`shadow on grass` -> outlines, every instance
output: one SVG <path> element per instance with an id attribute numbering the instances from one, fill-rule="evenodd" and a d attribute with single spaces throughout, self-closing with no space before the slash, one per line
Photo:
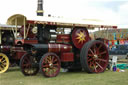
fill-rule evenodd
<path id="1" fill-rule="evenodd" d="M 60 72 L 59 75 L 56 76 L 62 77 L 66 76 L 64 77 L 68 76 L 67 77 L 75 74 L 76 75 L 90 75 L 95 73 L 88 73 L 84 71 L 76 71 L 72 72 Z M 14 72 L 18 73 L 16 72 L 20 73 L 21 72 L 20 67 L 16 66 L 18 67 L 10 67 L 6 73 L 16 73 Z M 45 78 L 41 72 L 40 71 L 37 73 L 38 74 L 33 76 L 37 77 L 44 77 Z M 32 77 L 30 76 L 25 76 L 26 77 Z M 23 76 L 24 76 L 23 74 L 21 73 Z M 95 75 L 97 75 L 96 73 Z M 102 74 L 102 73 L 101 72 L 101 74 Z"/>
<path id="2" fill-rule="evenodd" d="M 59 76 L 60 77 L 66 77 L 67 75 L 67 77 L 71 75 L 75 75 L 73 74 L 78 75 L 85 75 L 89 73 L 82 71 L 78 71 L 76 72 L 61 72 L 55 77 Z M 40 77 L 44 77 L 45 78 L 41 72 L 40 72 L 36 75 L 34 76 Z M 54 77 L 53 76 L 53 78 L 54 78 Z"/>
<path id="3" fill-rule="evenodd" d="M 18 67 L 8 67 L 10 68 L 6 71 L 9 72 L 15 72 L 20 71 L 20 68 Z"/>

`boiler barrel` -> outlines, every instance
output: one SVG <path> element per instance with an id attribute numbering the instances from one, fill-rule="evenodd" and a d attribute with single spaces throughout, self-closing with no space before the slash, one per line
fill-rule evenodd
<path id="1" fill-rule="evenodd" d="M 36 50 L 44 52 L 52 52 L 56 53 L 63 52 L 71 52 L 72 50 L 72 46 L 69 44 L 34 44 L 32 45 Z"/>
<path id="2" fill-rule="evenodd" d="M 53 52 L 57 53 L 62 52 L 71 52 L 72 50 L 72 46 L 69 44 L 48 44 L 48 52 Z"/>
<path id="3" fill-rule="evenodd" d="M 32 46 L 35 50 L 44 52 L 48 52 L 48 44 L 32 44 Z"/>

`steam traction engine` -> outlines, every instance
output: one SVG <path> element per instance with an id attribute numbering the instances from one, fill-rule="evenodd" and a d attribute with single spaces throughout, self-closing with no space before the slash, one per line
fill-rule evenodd
<path id="1" fill-rule="evenodd" d="M 45 77 L 53 77 L 58 75 L 60 71 L 60 68 L 65 68 L 69 70 L 69 71 L 78 70 L 83 70 L 89 73 L 97 73 L 104 72 L 108 64 L 109 54 L 108 56 L 108 51 L 106 45 L 102 42 L 98 40 L 94 40 L 90 38 L 89 34 L 87 29 L 98 28 L 117 28 L 116 26 L 106 25 L 101 25 L 95 21 L 81 20 L 72 20 L 48 17 L 42 17 L 43 15 L 42 0 L 38 0 L 38 6 L 37 15 L 39 16 L 32 17 L 30 18 L 20 14 L 17 14 L 10 17 L 7 22 L 9 29 L 8 31 L 5 31 L 5 29 L 1 31 L 1 27 L 0 30 L 0 73 L 4 72 L 8 69 L 9 65 L 9 61 L 13 63 L 13 61 L 16 62 L 20 60 L 20 67 L 23 74 L 27 76 L 37 74 L 39 70 L 40 70 Z M 12 26 L 15 25 L 15 27 Z"/>
<path id="2" fill-rule="evenodd" d="M 21 17 L 19 21 L 23 21 L 24 23 L 22 27 L 21 31 L 19 31 L 20 37 L 15 39 L 15 45 L 24 48 L 22 49 L 26 52 L 22 57 L 20 61 L 20 67 L 23 74 L 27 76 L 37 74 L 39 70 L 40 68 L 40 70 L 44 76 L 49 77 L 53 77 L 58 75 L 60 71 L 60 68 L 65 68 L 71 71 L 72 70 L 80 70 L 84 69 L 86 72 L 91 73 L 97 73 L 104 72 L 108 64 L 109 54 L 108 56 L 108 51 L 106 46 L 103 42 L 96 40 L 92 40 L 90 37 L 87 29 L 94 28 L 116 28 L 116 26 L 104 25 L 102 25 L 84 24 L 85 21 L 80 24 L 74 22 L 70 23 L 71 22 L 66 19 L 65 21 L 64 18 L 61 22 L 59 18 L 46 17 L 42 17 L 38 16 L 37 18 L 33 19 L 26 18 L 25 16 L 21 15 L 14 15 L 12 19 L 10 18 L 9 17 L 10 23 L 8 24 L 13 24 L 13 19 L 15 19 L 14 16 Z"/>

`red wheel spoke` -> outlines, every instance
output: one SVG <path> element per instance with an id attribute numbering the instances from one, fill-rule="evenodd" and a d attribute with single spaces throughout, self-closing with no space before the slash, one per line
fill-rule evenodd
<path id="1" fill-rule="evenodd" d="M 91 61 L 93 59 L 91 58 L 87 61 Z"/>
<path id="2" fill-rule="evenodd" d="M 98 49 L 99 51 L 102 46 L 102 44 L 100 44 L 100 47 L 99 45 Z"/>
<path id="3" fill-rule="evenodd" d="M 97 45 L 95 45 L 96 54 L 99 54 L 99 48 L 98 50 Z"/>
<path id="4" fill-rule="evenodd" d="M 94 54 L 98 54 L 96 52 L 96 49 L 94 49 Z"/>
<path id="5" fill-rule="evenodd" d="M 42 64 L 48 64 L 48 63 L 47 59 L 44 59 Z"/>
<path id="6" fill-rule="evenodd" d="M 97 54 L 97 48 L 95 43 L 94 48 L 94 54 Z"/>
<path id="7" fill-rule="evenodd" d="M 52 61 L 52 57 L 50 56 L 49 55 L 47 59 L 49 60 L 50 63 Z"/>
<path id="8" fill-rule="evenodd" d="M 57 66 L 58 68 L 59 64 L 58 63 L 56 64 L 54 64 L 52 65 L 56 67 Z"/>
<path id="9" fill-rule="evenodd" d="M 54 59 L 53 63 L 57 62 L 57 59 Z"/>
<path id="10" fill-rule="evenodd" d="M 97 62 L 96 63 L 103 71 L 103 67 Z"/>
<path id="11" fill-rule="evenodd" d="M 98 54 L 98 58 L 101 58 L 103 56 L 99 55 Z"/>
<path id="12" fill-rule="evenodd" d="M 54 61 L 54 55 L 52 58 L 52 64 Z"/>
<path id="13" fill-rule="evenodd" d="M 44 59 L 42 65 L 43 63 L 46 64 L 48 63 L 47 59 Z"/>
<path id="14" fill-rule="evenodd" d="M 95 55 L 89 54 L 88 55 L 88 56 L 92 56 L 93 57 Z"/>
<path id="15" fill-rule="evenodd" d="M 95 72 L 97 72 L 97 70 L 95 64 L 93 64 Z"/>
<path id="16" fill-rule="evenodd" d="M 97 60 L 96 58 L 96 60 L 104 62 L 107 62 L 107 60 L 98 58 Z"/>
<path id="17" fill-rule="evenodd" d="M 51 56 L 47 56 L 47 58 L 45 58 L 44 63 L 51 63 Z"/>
<path id="18" fill-rule="evenodd" d="M 95 55 L 93 51 L 90 49 L 89 49 L 92 54 Z"/>
<path id="19" fill-rule="evenodd" d="M 53 67 L 54 71 L 55 70 L 59 69 L 57 67 Z"/>
<path id="20" fill-rule="evenodd" d="M 50 56 L 50 61 L 52 61 L 52 56 Z M 54 57 L 54 56 L 53 55 L 53 57 Z"/>
<path id="21" fill-rule="evenodd" d="M 48 67 L 50 66 L 46 64 L 46 65 L 41 66 L 45 68 Z"/>
<path id="22" fill-rule="evenodd" d="M 100 53 L 98 54 L 100 55 L 108 53 L 106 52 L 108 51 L 104 51 Z"/>
<path id="23" fill-rule="evenodd" d="M 50 63 L 50 61 L 47 57 L 44 61 L 44 63 Z"/>

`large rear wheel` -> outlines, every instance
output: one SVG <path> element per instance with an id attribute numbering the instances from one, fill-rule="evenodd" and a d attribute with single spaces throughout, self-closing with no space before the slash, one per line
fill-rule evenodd
<path id="1" fill-rule="evenodd" d="M 58 75 L 60 71 L 61 65 L 59 57 L 55 54 L 53 53 L 47 53 L 43 55 L 40 61 L 40 69 L 42 73 L 45 77 L 54 77 Z"/>
<path id="2" fill-rule="evenodd" d="M 108 51 L 106 45 L 102 42 L 97 40 L 94 40 L 90 41 L 84 44 L 84 45 L 81 50 L 80 57 L 81 64 L 85 71 L 87 71 L 89 73 L 97 73 L 104 72 L 104 71 L 106 68 L 108 64 L 109 56 Z"/>
<path id="3" fill-rule="evenodd" d="M 7 71 L 9 67 L 9 60 L 7 56 L 5 54 L 1 53 L 0 54 L 0 73 L 3 73 Z"/>

